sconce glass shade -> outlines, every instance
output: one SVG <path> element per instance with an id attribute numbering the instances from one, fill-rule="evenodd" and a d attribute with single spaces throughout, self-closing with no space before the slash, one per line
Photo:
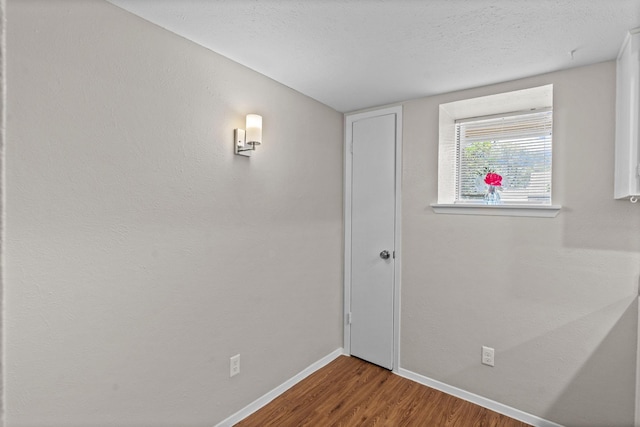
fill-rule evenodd
<path id="1" fill-rule="evenodd" d="M 260 145 L 262 142 L 262 116 L 255 114 L 248 114 L 246 117 L 246 144 L 253 145 Z"/>

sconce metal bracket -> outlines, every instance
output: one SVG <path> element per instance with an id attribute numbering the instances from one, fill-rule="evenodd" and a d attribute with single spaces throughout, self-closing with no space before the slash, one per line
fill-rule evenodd
<path id="1" fill-rule="evenodd" d="M 251 157 L 251 153 L 255 150 L 255 146 L 246 144 L 245 140 L 246 131 L 243 129 L 234 129 L 234 153 L 242 156 Z M 251 148 L 247 148 L 248 145 Z"/>

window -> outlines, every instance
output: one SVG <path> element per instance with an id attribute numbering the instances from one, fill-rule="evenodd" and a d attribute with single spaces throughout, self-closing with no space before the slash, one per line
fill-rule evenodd
<path id="1" fill-rule="evenodd" d="M 438 179 L 438 202 L 432 205 L 436 213 L 551 217 L 558 215 L 561 206 L 552 205 L 553 84 L 522 90 L 441 104 L 439 122 Z"/>
<path id="2" fill-rule="evenodd" d="M 541 111 L 537 111 L 468 119 L 456 120 L 456 194 L 455 203 L 484 203 L 489 185 L 484 181 L 489 173 L 501 183 L 492 191 L 497 191 L 500 203 L 513 204 L 551 204 L 552 117 L 552 111 L 548 108 Z"/>

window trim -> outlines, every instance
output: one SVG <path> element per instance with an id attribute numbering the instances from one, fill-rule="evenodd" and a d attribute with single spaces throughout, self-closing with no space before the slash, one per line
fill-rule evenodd
<path id="1" fill-rule="evenodd" d="M 536 109 L 550 108 L 553 104 L 553 84 L 537 87 L 447 103 L 440 105 L 439 130 L 438 175 L 438 196 L 437 203 L 430 204 L 435 213 L 453 214 L 546 217 L 556 217 L 562 207 L 553 203 L 553 187 L 551 204 L 540 205 L 516 204 L 487 205 L 468 203 L 455 203 L 455 181 L 456 157 L 455 120 L 496 115 L 507 115 L 514 112 Z"/>
<path id="2" fill-rule="evenodd" d="M 456 214 L 475 215 L 498 216 L 531 217 L 548 218 L 552 218 L 557 216 L 561 209 L 561 205 L 510 205 L 506 204 L 496 205 L 464 204 L 445 204 L 433 203 L 431 206 L 436 214 Z"/>

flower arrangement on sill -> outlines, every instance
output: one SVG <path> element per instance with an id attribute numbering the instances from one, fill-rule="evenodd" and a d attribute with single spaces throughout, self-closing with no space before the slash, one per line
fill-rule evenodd
<path id="1" fill-rule="evenodd" d="M 485 204 L 491 205 L 495 205 L 500 204 L 500 196 L 497 190 L 501 190 L 502 184 L 502 176 L 490 170 L 485 176 L 484 181 L 488 186 L 486 191 L 484 197 Z"/>

